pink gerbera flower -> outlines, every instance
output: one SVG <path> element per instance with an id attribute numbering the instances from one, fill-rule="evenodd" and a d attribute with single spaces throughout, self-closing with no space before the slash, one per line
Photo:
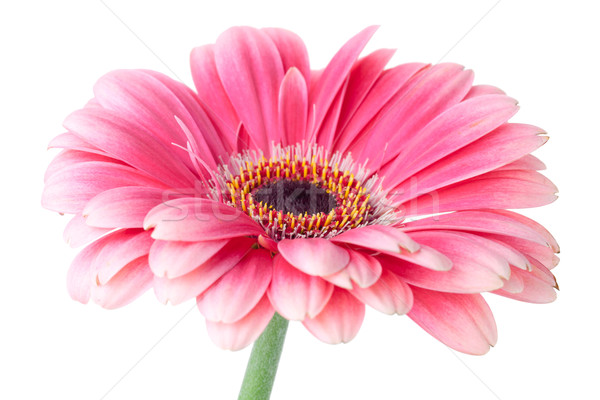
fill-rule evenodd
<path id="1" fill-rule="evenodd" d="M 87 245 L 74 260 L 68 273 L 68 289 L 73 298 L 84 303 L 91 299 L 107 309 L 126 305 L 151 287 L 160 301 L 176 304 L 195 298 L 212 339 L 222 348 L 241 349 L 256 340 L 276 312 L 287 319 L 301 321 L 314 336 L 327 343 L 349 342 L 359 331 L 367 305 L 386 314 L 406 314 L 426 331 L 455 350 L 483 355 L 498 339 L 493 315 L 480 293 L 487 292 L 528 302 L 543 303 L 555 300 L 556 280 L 550 271 L 557 263 L 558 246 L 550 234 L 535 222 L 508 209 L 540 206 L 554 201 L 557 188 L 538 171 L 545 166 L 530 153 L 548 140 L 543 130 L 534 126 L 507 122 L 517 111 L 517 102 L 493 86 L 473 85 L 473 73 L 459 65 L 410 63 L 385 69 L 394 51 L 383 49 L 358 58 L 376 28 L 365 29 L 345 44 L 323 70 L 311 70 L 305 45 L 295 34 L 284 30 L 237 27 L 224 31 L 215 44 L 194 48 L 190 59 L 196 92 L 160 73 L 143 70 L 118 70 L 105 75 L 95 84 L 93 100 L 65 120 L 66 132 L 53 140 L 50 147 L 63 149 L 47 169 L 43 199 L 46 209 L 74 215 L 64 234 L 72 246 Z"/>

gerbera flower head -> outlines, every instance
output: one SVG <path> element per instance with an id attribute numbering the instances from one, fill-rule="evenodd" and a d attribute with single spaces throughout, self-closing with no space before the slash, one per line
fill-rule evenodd
<path id="1" fill-rule="evenodd" d="M 68 271 L 68 288 L 72 298 L 85 303 L 91 299 L 107 309 L 124 306 L 152 287 L 159 300 L 176 304 L 195 298 L 213 340 L 223 348 L 242 349 L 259 336 L 276 311 L 286 319 L 301 321 L 314 336 L 327 343 L 348 342 L 358 333 L 367 305 L 386 314 L 406 314 L 433 336 L 456 350 L 481 355 L 497 342 L 495 321 L 481 293 L 487 292 L 524 301 L 540 303 L 554 301 L 556 282 L 550 270 L 557 264 L 558 245 L 541 225 L 508 209 L 540 206 L 555 200 L 556 187 L 538 171 L 545 166 L 530 153 L 547 141 L 544 131 L 534 126 L 507 122 L 517 111 L 517 102 L 492 85 L 473 85 L 473 73 L 459 65 L 411 63 L 387 68 L 394 51 L 384 49 L 359 57 L 376 28 L 367 28 L 346 43 L 323 70 L 311 70 L 305 46 L 299 37 L 287 30 L 237 27 L 225 31 L 215 43 L 193 49 L 190 62 L 196 91 L 160 73 L 143 70 L 121 70 L 106 74 L 94 86 L 94 99 L 65 119 L 66 133 L 55 138 L 49 147 L 62 148 L 46 172 L 43 204 L 46 208 L 73 216 L 64 233 L 71 246 L 85 245 Z"/>

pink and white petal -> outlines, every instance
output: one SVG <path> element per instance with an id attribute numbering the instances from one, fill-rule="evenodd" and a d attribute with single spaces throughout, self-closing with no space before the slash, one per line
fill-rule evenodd
<path id="1" fill-rule="evenodd" d="M 375 83 L 382 74 L 385 67 L 395 53 L 394 49 L 379 49 L 357 60 L 354 64 L 350 72 L 346 91 L 347 95 L 344 98 L 338 125 L 340 130 L 345 127 L 361 104 Z"/>
<path id="2" fill-rule="evenodd" d="M 452 260 L 452 269 L 448 271 L 435 271 L 386 257 L 379 257 L 384 269 L 388 268 L 405 280 L 409 284 L 433 290 L 457 293 L 476 293 L 495 290 L 501 288 L 505 279 L 510 278 L 510 267 L 507 261 L 494 252 L 474 241 L 451 232 L 437 231 L 419 232 L 418 237 L 419 241 L 440 251 Z"/>
<path id="3" fill-rule="evenodd" d="M 523 280 L 523 288 L 520 292 L 516 293 L 503 289 L 492 292 L 496 294 L 513 299 L 531 303 L 543 304 L 553 302 L 557 296 L 555 289 L 552 285 L 537 277 L 531 272 L 516 269 L 512 272 Z"/>
<path id="4" fill-rule="evenodd" d="M 220 79 L 215 62 L 214 45 L 211 44 L 194 48 L 191 53 L 190 58 L 191 72 L 196 90 L 200 99 L 216 117 L 216 124 L 220 126 L 220 129 L 225 135 L 231 145 L 235 144 L 235 137 L 232 137 L 236 130 L 239 124 L 239 120 Z"/>
<path id="5" fill-rule="evenodd" d="M 362 302 L 383 313 L 391 315 L 396 314 L 400 315 L 405 314 L 411 309 L 413 302 L 412 292 L 410 288 L 400 277 L 386 269 L 384 269 L 381 276 L 377 282 L 366 288 L 357 287 L 349 292 Z"/>
<path id="6" fill-rule="evenodd" d="M 87 224 L 94 227 L 103 228 L 142 228 L 144 219 L 147 214 L 151 209 L 165 201 L 181 195 L 161 188 L 144 187 L 134 186 L 120 187 L 104 191 L 92 198 L 86 205 L 82 212 Z"/>
<path id="7" fill-rule="evenodd" d="M 150 249 L 149 254 L 149 261 L 150 267 L 154 274 L 159 277 L 165 277 L 170 279 L 179 277 L 192 271 L 206 262 L 220 251 L 229 241 L 227 238 L 221 240 L 217 240 L 193 242 L 171 241 L 155 240 Z"/>
<path id="8" fill-rule="evenodd" d="M 420 219 L 403 224 L 401 229 L 406 232 L 411 232 L 425 230 L 437 230 L 435 229 L 466 231 L 499 235 L 523 239 L 544 245 L 546 244 L 544 237 L 535 230 L 508 215 L 499 214 L 488 210 L 476 211 L 467 210 Z"/>
<path id="9" fill-rule="evenodd" d="M 310 275 L 321 276 L 327 276 L 335 273 L 346 267 L 350 259 L 348 251 L 326 239 L 320 238 L 304 238 L 300 239 L 284 239 L 278 243 L 278 249 L 280 253 L 289 263 L 303 272 Z"/>
<path id="10" fill-rule="evenodd" d="M 498 291 L 501 292 L 516 293 L 520 293 L 524 290 L 525 286 L 523 279 L 518 272 L 514 272 L 515 267 L 511 267 L 511 275 L 509 279 L 505 281 L 503 287 Z"/>
<path id="11" fill-rule="evenodd" d="M 269 152 L 271 141 L 279 142 L 277 135 L 277 100 L 279 89 L 284 73 L 281 57 L 277 47 L 266 33 L 250 27 L 232 27 L 220 35 L 215 45 L 215 57 L 217 69 L 224 87 L 238 116 L 249 133 L 265 152 Z"/>
<path id="12" fill-rule="evenodd" d="M 345 289 L 352 290 L 355 284 L 359 287 L 367 287 L 375 283 L 381 275 L 382 271 L 381 265 L 376 258 L 358 251 L 347 249 L 350 255 L 350 260 L 347 266 L 341 270 L 331 275 L 321 277 L 331 283 L 337 286 Z"/>
<path id="13" fill-rule="evenodd" d="M 536 171 L 493 171 L 479 176 L 417 197 L 402 204 L 401 209 L 405 217 L 432 214 L 451 211 L 478 209 L 530 208 L 549 204 L 557 199 L 556 193 L 558 188 Z"/>
<path id="14" fill-rule="evenodd" d="M 536 157 L 530 154 L 528 154 L 513 162 L 496 169 L 499 170 L 529 170 L 538 171 L 546 169 L 546 165 L 540 160 Z"/>
<path id="15" fill-rule="evenodd" d="M 374 284 L 380 277 L 382 273 L 382 268 L 381 264 L 376 258 L 358 251 L 349 250 L 350 256 L 350 261 L 347 267 L 345 268 L 351 280 L 357 284 L 359 288 L 365 288 Z"/>
<path id="16" fill-rule="evenodd" d="M 48 149 L 52 149 L 57 148 L 74 150 L 79 151 L 101 155 L 105 156 L 107 154 L 105 152 L 93 146 L 87 142 L 76 135 L 70 132 L 66 132 L 54 137 L 48 145 Z"/>
<path id="17" fill-rule="evenodd" d="M 44 182 L 46 182 L 55 174 L 66 168 L 78 163 L 94 161 L 109 162 L 120 164 L 124 164 L 120 161 L 106 156 L 106 155 L 71 149 L 65 149 L 60 152 L 50 163 L 47 168 L 44 177 Z"/>
<path id="18" fill-rule="evenodd" d="M 405 261 L 436 271 L 447 271 L 451 269 L 453 265 L 451 259 L 441 252 L 429 246 L 421 245 L 419 251 L 413 253 L 403 252 L 399 253 L 382 251 L 381 253 L 388 256 Z"/>
<path id="19" fill-rule="evenodd" d="M 188 197 L 169 201 L 159 205 L 152 209 L 147 215 L 144 222 L 144 230 L 153 228 L 152 237 L 159 240 L 184 241 L 199 241 L 225 239 L 243 236 L 254 236 L 263 234 L 264 230 L 251 218 L 237 209 L 220 202 L 199 198 Z"/>
<path id="20" fill-rule="evenodd" d="M 64 126 L 87 142 L 104 151 L 110 156 L 126 163 L 144 172 L 171 187 L 188 187 L 194 183 L 196 177 L 174 152 L 175 148 L 172 144 L 166 144 L 139 125 L 133 122 L 120 117 L 113 111 L 101 109 L 97 110 L 84 108 L 76 111 L 69 115 L 64 122 Z"/>
<path id="21" fill-rule="evenodd" d="M 330 106 L 338 92 L 346 80 L 354 63 L 378 27 L 372 26 L 363 30 L 349 40 L 334 56 L 321 75 L 317 84 L 309 91 L 309 104 L 315 104 L 314 108 L 309 110 L 309 121 L 314 121 L 314 133 L 316 133 L 320 127 Z"/>
<path id="22" fill-rule="evenodd" d="M 116 275 L 128 264 L 139 258 L 144 257 L 147 259 L 147 255 L 154 240 L 151 238 L 150 233 L 139 229 L 128 229 L 115 232 L 98 253 L 92 264 L 92 268 L 94 272 L 94 278 L 99 285 L 103 285 L 110 281 Z"/>
<path id="23" fill-rule="evenodd" d="M 525 255 L 522 254 L 510 246 L 501 241 L 499 241 L 473 234 L 467 233 L 458 233 L 466 238 L 482 245 L 482 246 L 495 253 L 503 259 L 507 261 L 510 265 L 523 270 L 531 270 L 531 264 Z"/>
<path id="24" fill-rule="evenodd" d="M 270 287 L 267 292 L 272 305 L 278 313 L 288 320 L 301 320 L 314 317 L 321 312 L 329 300 L 334 290 L 333 285 L 319 277 L 308 275 L 297 269 L 286 261 L 281 255 L 276 255 L 273 261 L 273 275 Z"/>
<path id="25" fill-rule="evenodd" d="M 544 245 L 536 243 L 516 237 L 488 234 L 484 234 L 483 236 L 503 243 L 519 252 L 529 258 L 536 260 L 549 270 L 557 266 L 559 262 L 559 258 L 554 254 L 554 250 L 548 245 Z"/>
<path id="26" fill-rule="evenodd" d="M 233 323 L 214 322 L 207 319 L 206 324 L 209 336 L 217 346 L 227 350 L 239 350 L 247 346 L 256 340 L 264 330 L 272 318 L 275 312 L 266 296 L 264 296 L 254 309 L 241 319 Z"/>
<path id="27" fill-rule="evenodd" d="M 63 237 L 65 241 L 70 246 L 75 248 L 93 241 L 101 237 L 113 229 L 98 228 L 87 225 L 86 220 L 81 214 L 77 214 L 72 217 L 68 224 L 67 224 L 63 233 Z"/>
<path id="28" fill-rule="evenodd" d="M 307 86 L 305 81 L 300 71 L 296 68 L 292 66 L 287 72 L 281 84 L 279 92 L 279 119 L 282 145 L 293 145 L 300 142 L 305 138 L 308 113 Z"/>
<path id="29" fill-rule="evenodd" d="M 115 309 L 127 305 L 137 298 L 146 291 L 151 288 L 152 284 L 153 275 L 148 265 L 147 257 L 141 257 L 128 264 L 123 268 L 106 283 L 101 285 L 96 284 L 92 285 L 91 292 L 92 299 L 101 306 L 108 309 Z"/>
<path id="30" fill-rule="evenodd" d="M 497 328 L 491 310 L 481 295 L 477 294 L 455 294 L 439 292 L 413 287 L 414 303 L 408 316 L 427 332 L 446 345 L 460 352 L 475 355 L 482 355 L 488 352 L 490 347 L 495 345 L 497 341 Z"/>
<path id="31" fill-rule="evenodd" d="M 274 43 L 281 57 L 284 73 L 289 71 L 292 68 L 297 68 L 300 72 L 306 82 L 308 82 L 311 74 L 308 53 L 305 45 L 301 38 L 296 34 L 287 30 L 279 28 L 265 28 L 261 30 L 266 33 Z"/>
<path id="32" fill-rule="evenodd" d="M 556 240 L 547 229 L 545 229 L 542 225 L 531 219 L 515 212 L 507 210 L 490 210 L 490 212 L 502 215 L 507 216 L 516 220 L 521 223 L 526 225 L 537 232 L 545 238 L 547 244 L 551 246 L 554 251 L 558 253 L 560 250 L 559 246 Z"/>
<path id="33" fill-rule="evenodd" d="M 403 250 L 413 253 L 419 250 L 419 244 L 401 230 L 395 227 L 379 225 L 371 225 L 349 230 L 331 239 L 333 242 L 347 243 L 375 250 L 382 251 L 399 253 Z"/>
<path id="34" fill-rule="evenodd" d="M 321 277 L 323 279 L 328 282 L 329 282 L 338 287 L 350 290 L 354 287 L 348 271 L 347 267 L 333 274 Z"/>
<path id="35" fill-rule="evenodd" d="M 347 343 L 355 337 L 359 330 L 365 315 L 365 305 L 344 289 L 335 288 L 333 293 L 329 301 L 325 307 L 316 317 L 305 319 L 302 323 L 312 334 L 320 340 L 328 344 Z"/>
<path id="36" fill-rule="evenodd" d="M 241 237 L 232 240 L 219 252 L 205 262 L 189 273 L 179 277 L 171 279 L 154 276 L 154 288 L 155 294 L 159 301 L 165 303 L 169 302 L 174 305 L 198 296 L 211 286 L 215 282 L 231 269 L 250 251 L 252 246 L 256 241 L 249 238 Z"/>
<path id="37" fill-rule="evenodd" d="M 529 258 L 531 264 L 531 268 L 528 272 L 532 275 L 548 284 L 553 287 L 558 288 L 558 285 L 555 277 L 551 271 L 536 260 Z"/>
<path id="38" fill-rule="evenodd" d="M 338 133 L 334 147 L 335 150 L 345 153 L 349 146 L 358 138 L 362 136 L 368 137 L 367 133 L 371 130 L 365 128 L 369 122 L 375 120 L 380 117 L 380 111 L 384 111 L 384 107 L 391 107 L 390 103 L 394 103 L 391 99 L 402 94 L 404 89 L 406 91 L 407 82 L 419 71 L 427 66 L 421 63 L 410 63 L 396 66 L 384 71 L 370 90 L 367 95 L 349 121 L 343 126 L 341 131 Z"/>
<path id="39" fill-rule="evenodd" d="M 63 213 L 81 213 L 88 201 L 98 194 L 106 190 L 124 186 L 137 186 L 154 187 L 166 189 L 161 183 L 130 167 L 109 162 L 91 161 L 74 164 L 61 170 L 50 177 L 46 183 L 42 196 L 42 206 L 48 209 Z"/>
<path id="40" fill-rule="evenodd" d="M 539 136 L 544 132 L 539 128 L 529 125 L 509 123 L 501 126 L 482 138 L 437 161 L 437 156 L 428 160 L 429 166 L 418 172 L 398 186 L 394 190 L 405 195 L 399 197 L 396 201 L 405 201 L 411 198 L 411 194 L 415 181 L 418 185 L 418 192 L 425 193 L 493 170 L 516 160 L 540 147 L 547 141 L 547 136 Z"/>
<path id="41" fill-rule="evenodd" d="M 72 262 L 67 273 L 67 288 L 70 295 L 73 299 L 82 303 L 86 303 L 90 300 L 91 287 L 94 282 L 92 264 L 98 253 L 110 238 L 106 237 L 92 243 L 79 252 Z"/>
<path id="42" fill-rule="evenodd" d="M 216 168 L 220 162 L 219 157 L 227 155 L 228 149 L 226 145 L 222 140 L 222 135 L 217 132 L 194 92 L 185 85 L 170 78 L 163 74 L 148 70 L 117 70 L 107 74 L 98 81 L 94 87 L 94 92 L 99 103 L 105 108 L 111 110 L 114 115 L 118 116 L 136 126 L 151 132 L 153 137 L 158 138 L 168 149 L 174 143 L 184 146 L 190 140 L 194 149 L 211 168 Z M 182 129 L 182 124 L 189 130 L 190 135 Z M 191 162 L 186 162 L 187 166 L 191 168 Z"/>
<path id="43" fill-rule="evenodd" d="M 464 101 L 474 97 L 485 95 L 495 94 L 500 95 L 505 94 L 505 92 L 498 88 L 490 85 L 473 85 L 463 100 Z"/>
<path id="44" fill-rule="evenodd" d="M 272 261 L 269 251 L 258 249 L 248 253 L 234 268 L 229 271 L 207 290 L 197 297 L 197 306 L 206 319 L 215 322 L 232 323 L 241 319 L 253 309 L 264 295 L 271 281 L 272 275 Z"/>
<path id="45" fill-rule="evenodd" d="M 411 234 L 416 240 L 441 252 L 451 259 L 453 264 L 451 271 L 459 268 L 459 264 L 464 265 L 464 267 L 478 269 L 476 265 L 489 270 L 503 278 L 508 279 L 510 275 L 510 269 L 507 260 L 488 247 L 488 242 L 485 246 L 478 240 L 474 240 L 472 235 L 457 232 L 447 231 L 422 231 Z"/>

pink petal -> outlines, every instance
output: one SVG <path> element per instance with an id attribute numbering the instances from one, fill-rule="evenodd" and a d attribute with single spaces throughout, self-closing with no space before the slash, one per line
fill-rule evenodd
<path id="1" fill-rule="evenodd" d="M 272 281 L 267 293 L 272 304 L 276 311 L 285 318 L 289 320 L 301 320 L 314 317 L 321 312 L 329 300 L 333 292 L 333 286 L 321 278 L 305 274 L 294 267 L 285 260 L 281 255 L 277 255 L 274 259 Z"/>
<path id="2" fill-rule="evenodd" d="M 130 124 L 148 132 L 155 138 L 159 140 L 168 148 L 174 143 L 184 146 L 189 140 L 193 140 L 193 146 L 198 154 L 202 155 L 205 162 L 212 168 L 216 168 L 219 163 L 219 156 L 224 156 L 228 153 L 228 149 L 213 125 L 194 93 L 185 85 L 157 72 L 146 70 L 117 70 L 107 74 L 98 81 L 93 89 L 99 103 L 116 117 L 129 122 Z M 191 138 L 185 133 L 177 119 L 190 130 Z M 187 162 L 189 168 L 192 162 Z"/>
<path id="3" fill-rule="evenodd" d="M 536 171 L 519 171 L 493 171 L 479 176 L 420 196 L 403 204 L 403 215 L 408 216 L 432 214 L 449 211 L 476 209 L 485 209 L 522 208 L 536 207 L 548 204 L 557 199 L 556 193 L 558 188 Z"/>
<path id="4" fill-rule="evenodd" d="M 537 171 L 547 169 L 544 163 L 536 157 L 530 154 L 528 154 L 513 162 L 503 166 L 496 170 L 532 170 Z"/>
<path id="5" fill-rule="evenodd" d="M 101 306 L 108 309 L 115 309 L 126 305 L 130 303 L 146 291 L 152 286 L 152 279 L 153 275 L 148 266 L 147 257 L 140 257 L 124 267 L 105 284 L 101 285 L 92 285 L 91 294 L 94 301 Z"/>
<path id="6" fill-rule="evenodd" d="M 266 33 L 249 27 L 233 27 L 221 34 L 217 40 L 215 47 L 215 56 L 217 69 L 224 87 L 237 114 L 250 134 L 265 152 L 269 152 L 271 141 L 279 142 L 277 135 L 277 96 L 284 73 L 281 58 L 276 46 Z"/>
<path id="7" fill-rule="evenodd" d="M 199 241 L 224 239 L 242 236 L 259 235 L 265 232 L 260 226 L 248 216 L 237 209 L 226 205 L 220 202 L 205 199 L 188 197 L 169 201 L 157 206 L 148 213 L 144 222 L 144 230 L 153 228 L 152 237 L 161 240 L 184 241 Z"/>
<path id="8" fill-rule="evenodd" d="M 355 337 L 359 330 L 365 315 L 365 305 L 351 295 L 347 290 L 336 288 L 324 309 L 313 319 L 308 318 L 303 321 L 303 325 L 316 337 L 320 340 L 328 344 L 347 343 Z"/>
<path id="9" fill-rule="evenodd" d="M 350 290 L 353 286 L 350 276 L 347 270 L 347 268 L 343 268 L 343 269 L 333 274 L 321 277 L 326 281 L 329 282 L 338 287 Z"/>
<path id="10" fill-rule="evenodd" d="M 105 234 L 111 231 L 111 229 L 98 228 L 87 225 L 86 220 L 81 214 L 74 215 L 65 228 L 63 235 L 64 240 L 72 247 L 78 247 L 93 241 L 99 238 Z"/>
<path id="11" fill-rule="evenodd" d="M 276 46 L 281 58 L 284 72 L 288 72 L 292 68 L 298 69 L 301 73 L 305 81 L 308 82 L 310 78 L 311 71 L 310 70 L 308 53 L 305 45 L 299 36 L 292 32 L 281 28 L 265 28 L 261 30 L 267 34 Z"/>
<path id="12" fill-rule="evenodd" d="M 515 272 L 515 268 L 511 266 L 511 275 L 509 279 L 505 281 L 503 287 L 499 290 L 493 293 L 503 292 L 514 293 L 520 293 L 524 290 L 525 286 L 523 279 L 518 272 Z"/>
<path id="13" fill-rule="evenodd" d="M 366 226 L 349 230 L 333 238 L 332 241 L 336 242 L 347 243 L 375 250 L 400 253 L 403 250 L 413 253 L 419 250 L 420 246 L 406 234 L 400 230 L 391 226 L 375 225 Z"/>
<path id="14" fill-rule="evenodd" d="M 150 266 L 154 274 L 159 277 L 165 277 L 170 279 L 179 277 L 192 271 L 206 262 L 220 251 L 230 240 L 220 240 L 193 242 L 171 241 L 155 240 L 150 249 L 149 256 L 149 260 Z"/>
<path id="15" fill-rule="evenodd" d="M 194 48 L 191 53 L 190 57 L 190 61 L 192 76 L 198 96 L 201 100 L 214 114 L 218 119 L 214 122 L 222 128 L 220 129 L 231 144 L 234 144 L 234 138 L 230 136 L 235 133 L 239 123 L 239 119 L 229 99 L 218 74 L 215 60 L 214 45 L 211 44 Z"/>
<path id="16" fill-rule="evenodd" d="M 191 187 L 195 181 L 195 176 L 174 152 L 176 149 L 173 145 L 162 142 L 134 122 L 118 117 L 113 111 L 100 109 L 89 109 L 85 108 L 70 114 L 64 122 L 65 127 L 86 141 L 99 148 L 115 159 L 121 160 L 133 167 L 144 172 L 171 187 Z"/>
<path id="17" fill-rule="evenodd" d="M 506 279 L 510 278 L 510 268 L 508 262 L 497 254 L 478 243 L 456 233 L 444 231 L 431 231 L 429 232 L 415 232 L 415 237 L 419 242 L 432 247 L 444 254 L 452 260 L 452 269 L 448 271 L 435 271 L 413 265 L 387 257 L 379 259 L 385 268 L 389 268 L 410 284 L 429 289 L 458 293 L 475 293 L 502 288 L 503 282 L 502 278 Z"/>
<path id="18" fill-rule="evenodd" d="M 99 284 L 103 285 L 110 281 L 116 275 L 128 264 L 141 257 L 147 256 L 153 241 L 149 233 L 138 229 L 131 229 L 129 230 L 122 230 L 114 233 L 106 244 L 98 253 L 92 264 L 92 268 L 95 272 L 94 277 Z"/>
<path id="19" fill-rule="evenodd" d="M 94 280 L 93 273 L 92 264 L 98 253 L 109 240 L 111 235 L 107 236 L 90 244 L 77 254 L 71 264 L 67 274 L 67 288 L 70 295 L 73 299 L 82 303 L 87 303 L 90 297 L 91 287 Z"/>
<path id="20" fill-rule="evenodd" d="M 83 211 L 87 224 L 94 227 L 105 228 L 142 228 L 144 219 L 148 212 L 157 205 L 176 196 L 168 191 L 163 189 L 147 187 L 129 186 L 131 187 L 120 187 L 102 192 L 91 199 L 86 205 Z"/>
<path id="21" fill-rule="evenodd" d="M 541 304 L 553 302 L 557 296 L 553 286 L 536 276 L 531 272 L 515 269 L 514 268 L 513 274 L 518 275 L 523 282 L 523 289 L 517 293 L 511 292 L 503 288 L 492 293 L 513 299 L 531 303 L 536 303 Z"/>
<path id="22" fill-rule="evenodd" d="M 381 276 L 377 282 L 366 288 L 357 287 L 349 292 L 364 303 L 379 311 L 389 315 L 396 314 L 405 314 L 411 309 L 413 301 L 412 291 L 406 283 L 395 274 L 384 268 Z"/>
<path id="23" fill-rule="evenodd" d="M 379 49 L 360 59 L 355 62 L 350 73 L 345 98 L 340 115 L 339 126 L 340 130 L 344 128 L 355 113 L 375 83 L 382 74 L 384 68 L 396 51 L 392 49 Z"/>
<path id="24" fill-rule="evenodd" d="M 350 258 L 347 251 L 326 239 L 318 238 L 302 238 L 300 239 L 284 239 L 278 243 L 278 249 L 280 253 L 290 264 L 309 275 L 322 276 L 330 275 L 342 269 L 348 264 Z"/>
<path id="25" fill-rule="evenodd" d="M 499 88 L 489 85 L 474 85 L 469 91 L 463 100 L 463 101 L 479 96 L 494 94 L 499 94 L 501 95 L 506 93 Z"/>
<path id="26" fill-rule="evenodd" d="M 543 265 L 548 269 L 551 269 L 558 265 L 559 259 L 554 253 L 554 251 L 550 246 L 545 244 L 543 245 L 526 240 L 514 237 L 495 235 L 483 235 L 486 237 L 503 243 L 519 252 L 529 258 L 533 258 L 534 259 Z"/>
<path id="27" fill-rule="evenodd" d="M 233 323 L 214 322 L 207 319 L 206 321 L 207 331 L 210 337 L 216 345 L 224 349 L 231 350 L 239 350 L 247 346 L 256 340 L 266 327 L 274 315 L 274 311 L 265 295 L 262 300 L 243 318 Z"/>
<path id="28" fill-rule="evenodd" d="M 123 164 L 123 163 L 115 159 L 100 154 L 83 151 L 69 149 L 65 149 L 58 154 L 50 163 L 44 175 L 44 182 L 46 182 L 55 174 L 69 167 L 79 163 L 93 161 L 110 162 L 118 164 Z"/>
<path id="29" fill-rule="evenodd" d="M 272 273 L 272 261 L 269 251 L 258 249 L 248 253 L 240 262 L 197 298 L 197 306 L 207 320 L 226 323 L 233 323 L 243 318 L 255 307 L 264 295 L 271 281 Z"/>
<path id="30" fill-rule="evenodd" d="M 478 139 L 502 125 L 518 111 L 517 101 L 504 95 L 488 95 L 479 97 L 457 104 L 436 117 L 415 135 L 403 143 L 403 148 L 400 154 L 386 167 L 386 171 L 403 171 L 394 175 L 389 179 L 388 186 L 394 186 L 407 179 L 425 167 Z M 451 166 L 462 161 L 452 157 L 447 163 Z M 505 162 L 510 162 L 527 153 L 522 152 Z M 485 168 L 491 161 L 483 160 L 480 164 Z M 477 158 L 467 152 L 466 157 Z M 475 163 L 474 167 L 475 171 L 481 166 Z M 449 168 L 444 162 L 440 168 Z M 492 145 L 498 145 L 492 139 Z M 522 130 L 517 129 L 517 133 L 522 133 Z M 510 131 L 504 134 L 510 135 Z M 503 133 L 499 133 L 501 139 Z"/>
<path id="31" fill-rule="evenodd" d="M 314 121 L 315 132 L 319 129 L 331 104 L 342 85 L 346 79 L 354 63 L 363 49 L 378 27 L 372 26 L 363 30 L 348 41 L 336 54 L 332 59 L 321 75 L 317 85 L 309 92 L 309 104 L 315 104 L 314 110 L 308 109 L 312 116 L 309 120 Z"/>
<path id="32" fill-rule="evenodd" d="M 414 181 L 418 183 L 418 192 L 425 193 L 488 172 L 514 161 L 535 150 L 547 141 L 547 137 L 538 135 L 544 132 L 536 127 L 528 125 L 511 123 L 502 125 L 482 138 L 438 161 L 410 177 L 410 181 L 406 181 L 395 188 L 398 193 L 407 193 L 396 200 L 401 201 L 411 198 L 410 192 Z M 432 162 L 436 158 L 431 158 L 427 162 Z"/>
<path id="33" fill-rule="evenodd" d="M 383 254 L 427 268 L 436 271 L 447 271 L 451 269 L 453 263 L 446 255 L 431 247 L 424 245 L 420 245 L 420 250 L 414 253 L 400 252 L 402 253 L 382 251 Z"/>
<path id="34" fill-rule="evenodd" d="M 330 107 L 316 133 L 313 133 L 313 137 L 316 137 L 317 144 L 327 149 L 331 148 L 338 126 L 339 118 L 344 98 L 346 97 L 346 93 L 348 86 L 348 80 L 346 80 L 334 98 L 331 102 Z"/>
<path id="35" fill-rule="evenodd" d="M 89 153 L 101 155 L 105 156 L 106 153 L 88 143 L 84 140 L 70 132 L 66 132 L 59 135 L 52 139 L 48 146 L 48 149 L 58 148 L 74 150 Z"/>
<path id="36" fill-rule="evenodd" d="M 376 258 L 358 251 L 348 249 L 350 256 L 350 260 L 347 266 L 343 269 L 334 274 L 322 277 L 337 286 L 352 290 L 354 286 L 352 282 L 356 283 L 361 288 L 369 287 L 377 281 L 381 275 L 382 271 L 381 265 Z"/>
<path id="37" fill-rule="evenodd" d="M 467 239 L 478 243 L 489 250 L 495 253 L 511 265 L 520 269 L 527 270 L 531 270 L 531 266 L 526 256 L 522 254 L 510 246 L 500 241 L 499 241 L 473 234 L 465 233 L 456 233 Z"/>
<path id="38" fill-rule="evenodd" d="M 547 244 L 552 247 L 555 252 L 560 252 L 559 246 L 555 239 L 550 233 L 550 232 L 541 225 L 535 221 L 529 218 L 515 212 L 507 210 L 491 210 L 491 212 L 502 215 L 507 216 L 516 220 L 521 223 L 526 225 L 537 232 L 544 237 Z"/>
<path id="39" fill-rule="evenodd" d="M 50 177 L 46 183 L 42 196 L 42 206 L 48 209 L 63 213 L 80 213 L 90 199 L 103 191 L 124 186 L 140 186 L 166 188 L 157 181 L 130 167 L 108 162 L 93 161 L 74 164 L 61 170 Z"/>
<path id="40" fill-rule="evenodd" d="M 279 120 L 281 127 L 281 131 L 282 145 L 292 145 L 300 142 L 305 138 L 308 108 L 307 99 L 307 88 L 306 83 L 300 71 L 293 66 L 288 71 L 283 79 L 279 93 Z"/>
<path id="41" fill-rule="evenodd" d="M 433 217 L 425 218 L 403 224 L 402 230 L 406 232 L 411 232 L 423 230 L 433 230 L 437 229 L 466 231 L 488 233 L 524 239 L 541 244 L 546 244 L 544 237 L 530 227 L 515 219 L 508 215 L 504 215 L 489 211 L 467 211 L 458 211 L 453 213 L 438 215 Z"/>
<path id="42" fill-rule="evenodd" d="M 473 77 L 472 71 L 464 71 L 462 66 L 454 64 L 439 64 L 433 66 L 423 73 L 419 80 L 402 96 L 395 100 L 394 106 L 387 109 L 385 113 L 371 126 L 369 135 L 363 138 L 370 143 L 367 146 L 365 142 L 356 142 L 349 150 L 358 155 L 356 160 L 360 161 L 380 159 L 384 163 L 395 158 L 399 151 L 409 143 L 415 132 L 419 132 L 424 126 L 445 110 L 458 103 L 470 88 Z M 385 158 L 381 159 L 381 151 L 386 148 Z M 377 168 L 376 165 L 371 164 L 371 168 Z"/>
<path id="43" fill-rule="evenodd" d="M 415 287 L 412 289 L 414 297 L 414 305 L 408 314 L 410 318 L 430 334 L 443 343 L 452 348 L 467 354 L 480 355 L 487 353 L 490 347 L 495 345 L 497 341 L 497 328 L 491 310 L 481 295 L 475 294 L 454 294 L 431 291 Z"/>
<path id="44" fill-rule="evenodd" d="M 378 120 L 377 115 L 385 107 L 390 107 L 391 99 L 395 96 L 400 95 L 407 85 L 406 84 L 417 72 L 425 67 L 425 64 L 417 63 L 409 63 L 400 65 L 384 71 L 370 90 L 367 95 L 349 121 L 342 127 L 342 131 L 337 135 L 334 149 L 343 152 L 345 152 L 352 142 L 360 136 L 361 132 L 366 134 L 362 136 L 368 137 L 369 129 L 364 129 L 370 121 Z"/>
<path id="45" fill-rule="evenodd" d="M 157 299 L 164 303 L 178 304 L 186 300 L 197 297 L 207 289 L 222 276 L 235 266 L 248 252 L 256 241 L 249 238 L 241 237 L 232 240 L 219 252 L 191 272 L 179 277 L 171 279 L 155 276 L 154 281 L 154 289 Z"/>

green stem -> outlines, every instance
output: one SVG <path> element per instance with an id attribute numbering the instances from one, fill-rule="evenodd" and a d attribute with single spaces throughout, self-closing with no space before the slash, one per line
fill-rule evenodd
<path id="1" fill-rule="evenodd" d="M 288 324 L 288 320 L 275 313 L 271 321 L 258 339 L 254 344 L 248 363 L 238 400 L 269 400 L 282 351 Z"/>

